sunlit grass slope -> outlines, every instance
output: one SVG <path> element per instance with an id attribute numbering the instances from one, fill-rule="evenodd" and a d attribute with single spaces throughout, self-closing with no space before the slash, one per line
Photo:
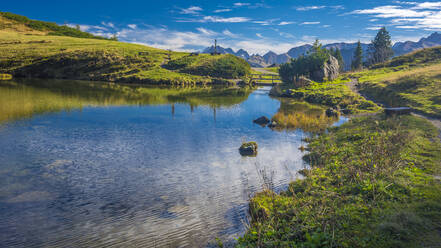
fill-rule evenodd
<path id="1" fill-rule="evenodd" d="M 360 92 L 389 106 L 408 106 L 424 114 L 435 117 L 441 117 L 441 47 L 436 47 L 417 51 L 413 53 L 395 58 L 387 63 L 376 65 L 374 68 L 350 75 L 359 79 L 359 86 Z"/>
<path id="2" fill-rule="evenodd" d="M 206 54 L 200 54 L 192 57 L 189 53 L 177 52 L 171 52 L 146 46 L 96 38 L 78 38 L 67 36 L 57 33 L 34 29 L 20 22 L 5 18 L 0 15 L 0 73 L 8 73 L 18 77 L 56 78 L 137 83 L 168 84 L 186 84 L 226 82 L 230 80 L 244 78 L 250 71 L 250 67 L 243 59 L 230 55 L 221 55 L 213 56 Z"/>
<path id="3" fill-rule="evenodd" d="M 441 218 L 441 185 L 439 180 L 441 152 L 437 129 L 424 119 L 411 116 L 404 116 L 393 118 L 385 118 L 382 114 L 355 119 L 339 127 L 333 128 L 327 133 L 313 139 L 307 149 L 311 152 L 304 158 L 311 163 L 311 169 L 302 171 L 306 178 L 293 181 L 286 191 L 277 194 L 272 191 L 271 184 L 266 185 L 266 190 L 255 195 L 250 202 L 251 225 L 245 236 L 240 238 L 237 247 L 406 247 L 438 247 L 441 242 L 440 230 Z"/>

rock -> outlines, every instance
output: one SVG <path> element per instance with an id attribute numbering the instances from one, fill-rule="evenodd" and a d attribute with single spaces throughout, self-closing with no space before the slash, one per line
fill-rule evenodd
<path id="1" fill-rule="evenodd" d="M 322 81 L 327 80 L 331 81 L 335 79 L 339 76 L 339 66 L 338 61 L 335 57 L 331 56 L 330 56 L 328 61 L 324 64 L 323 68 L 320 69 L 312 72 L 311 75 L 311 79 L 318 82 L 324 82 Z"/>
<path id="2" fill-rule="evenodd" d="M 253 142 L 247 142 L 243 143 L 239 149 L 239 153 L 243 156 L 256 156 L 257 154 L 257 150 L 258 146 L 257 143 L 252 141 Z"/>
<path id="3" fill-rule="evenodd" d="M 325 113 L 326 113 L 326 116 L 329 117 L 337 117 L 339 116 L 339 112 L 337 110 L 330 108 L 328 108 Z"/>
<path id="4" fill-rule="evenodd" d="M 297 78 L 294 82 L 294 86 L 298 88 L 301 87 L 305 87 L 309 86 L 312 82 L 313 81 L 303 76 L 301 76 Z"/>
<path id="5" fill-rule="evenodd" d="M 274 128 L 278 125 L 276 121 L 272 120 L 274 121 L 271 121 L 268 125 L 269 128 Z"/>
<path id="6" fill-rule="evenodd" d="M 270 121 L 267 117 L 263 116 L 262 117 L 258 117 L 260 118 L 254 120 L 253 122 L 259 125 L 263 126 L 267 125 Z"/>
<path id="7" fill-rule="evenodd" d="M 269 93 L 270 96 L 279 97 L 283 95 L 284 93 L 283 94 L 282 90 L 279 85 L 276 85 L 272 87 Z"/>
<path id="8" fill-rule="evenodd" d="M 399 115 L 408 115 L 412 112 L 412 108 L 406 107 L 399 107 L 395 108 L 384 108 L 386 116 Z"/>

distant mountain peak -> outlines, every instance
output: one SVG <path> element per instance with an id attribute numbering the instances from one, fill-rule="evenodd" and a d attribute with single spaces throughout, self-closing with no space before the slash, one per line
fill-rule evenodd
<path id="1" fill-rule="evenodd" d="M 260 67 L 265 67 L 274 64 L 280 64 L 288 62 L 292 58 L 296 58 L 307 53 L 312 46 L 308 44 L 303 45 L 291 48 L 287 53 L 278 54 L 272 51 L 269 51 L 262 56 L 258 54 L 254 54 L 250 55 L 246 50 L 240 49 L 236 52 L 230 48 L 217 47 L 217 52 L 224 54 L 225 53 L 233 54 L 246 60 L 253 66 Z M 393 49 L 396 57 L 413 51 L 419 49 L 437 46 L 441 46 L 441 33 L 435 32 L 427 37 L 423 37 L 417 42 L 410 41 L 398 42 L 394 44 Z M 340 42 L 338 43 L 327 44 L 322 47 L 329 49 L 331 48 L 335 49 L 337 48 L 341 51 L 345 65 L 345 70 L 349 70 L 357 43 L 350 43 Z M 363 49 L 365 58 L 367 58 L 366 54 L 368 49 L 368 44 L 362 44 L 362 49 Z M 214 46 L 204 49 L 203 53 L 210 53 L 214 51 Z"/>

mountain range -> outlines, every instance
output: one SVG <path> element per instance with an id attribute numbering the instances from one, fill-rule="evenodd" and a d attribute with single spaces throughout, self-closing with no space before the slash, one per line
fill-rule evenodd
<path id="1" fill-rule="evenodd" d="M 292 48 L 285 53 L 280 54 L 270 51 L 263 55 L 256 54 L 250 55 L 245 49 L 241 49 L 236 52 L 230 48 L 217 47 L 217 52 L 224 54 L 226 53 L 235 55 L 244 59 L 253 67 L 267 67 L 276 64 L 276 65 L 288 62 L 292 58 L 296 58 L 306 53 L 312 46 L 308 44 Z M 421 39 L 417 42 L 410 41 L 400 42 L 396 42 L 393 46 L 394 56 L 402 55 L 419 49 L 437 46 L 441 46 L 441 33 L 435 32 L 429 36 Z M 349 70 L 350 69 L 353 56 L 357 43 L 346 43 L 342 42 L 338 43 L 327 44 L 322 47 L 329 49 L 340 49 L 345 64 L 344 69 Z M 202 53 L 210 53 L 214 52 L 214 46 L 205 48 Z M 367 54 L 369 45 L 362 43 L 363 54 Z"/>

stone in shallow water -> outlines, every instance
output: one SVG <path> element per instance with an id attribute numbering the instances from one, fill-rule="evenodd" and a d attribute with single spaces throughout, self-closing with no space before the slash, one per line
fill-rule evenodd
<path id="1" fill-rule="evenodd" d="M 259 117 L 259 118 L 254 120 L 253 122 L 259 125 L 263 126 L 267 125 L 270 121 L 269 118 L 265 117 L 267 116 L 261 116 L 263 117 Z"/>
<path id="2" fill-rule="evenodd" d="M 257 154 L 257 149 L 258 147 L 256 142 L 244 142 L 239 149 L 239 153 L 243 156 L 256 156 Z"/>

